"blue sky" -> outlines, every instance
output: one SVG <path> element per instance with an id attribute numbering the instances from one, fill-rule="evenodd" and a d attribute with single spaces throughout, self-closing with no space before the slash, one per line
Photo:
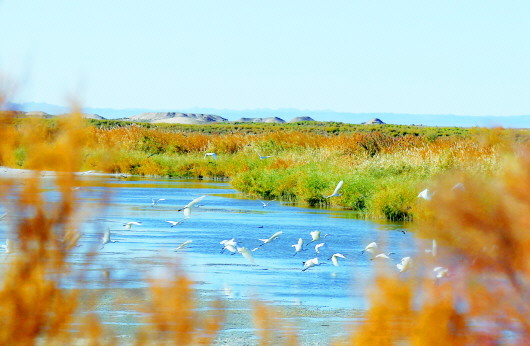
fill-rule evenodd
<path id="1" fill-rule="evenodd" d="M 376 112 L 478 115 L 530 115 L 530 1 L 319 1 L 303 0 L 236 1 L 206 0 L 184 1 L 120 1 L 0 0 L 0 74 L 17 83 L 13 101 L 47 103 L 65 105 L 73 98 L 88 107 L 172 109 L 176 111 L 195 107 L 225 109 L 289 108 L 346 112 Z"/>

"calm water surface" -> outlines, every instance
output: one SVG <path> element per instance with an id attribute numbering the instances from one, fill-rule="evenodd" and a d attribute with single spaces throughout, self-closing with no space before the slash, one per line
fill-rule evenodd
<path id="1" fill-rule="evenodd" d="M 404 256 L 414 255 L 413 237 L 410 233 L 402 234 L 403 226 L 398 224 L 381 224 L 357 219 L 352 211 L 307 208 L 274 201 L 264 208 L 260 202 L 234 190 L 228 182 L 197 180 L 138 178 L 125 179 L 106 176 L 85 176 L 78 192 L 83 204 L 83 214 L 86 218 L 82 225 L 81 246 L 75 249 L 70 259 L 74 268 L 82 265 L 84 275 L 83 288 L 140 288 L 148 286 L 145 279 L 167 275 L 167 265 L 178 262 L 185 273 L 195 281 L 195 287 L 203 293 L 215 297 L 239 299 L 256 298 L 286 305 L 300 305 L 326 309 L 343 308 L 364 310 L 367 306 L 365 296 L 373 277 L 374 267 L 370 257 L 360 252 L 372 241 L 384 242 L 394 258 L 390 265 L 394 266 Z M 235 238 L 241 245 L 249 249 L 260 248 L 253 252 L 255 265 L 239 254 L 221 253 L 220 241 Z M 177 210 L 199 196 L 207 196 L 191 211 L 191 217 L 181 224 L 172 228 L 166 220 L 179 221 L 184 213 Z M 307 244 L 311 239 L 310 233 L 314 229 L 330 236 L 307 246 L 295 256 L 293 246 L 301 236 Z M 302 272 L 302 262 L 317 256 L 323 265 Z M 99 250 L 103 230 L 108 227 L 115 242 L 107 245 Z M 328 258 L 335 253 L 342 253 L 346 258 L 336 268 Z M 258 240 L 267 238 L 279 231 L 284 232 L 271 243 L 258 247 L 262 242 Z M 142 226 L 133 226 L 131 230 L 126 230 L 123 224 L 130 221 L 142 222 Z M 50 188 L 46 195 L 51 200 L 57 199 L 57 192 Z M 186 248 L 175 251 L 177 246 L 188 240 L 193 241 Z M 166 199 L 153 208 L 151 198 Z M 325 242 L 318 256 L 313 245 Z M 108 197 L 108 203 L 102 207 L 99 202 L 102 196 Z M 89 251 L 97 251 L 96 257 L 86 257 Z M 80 285 L 78 280 L 71 280 L 67 285 Z M 2 232 L 5 236 L 6 227 L 4 222 Z"/>

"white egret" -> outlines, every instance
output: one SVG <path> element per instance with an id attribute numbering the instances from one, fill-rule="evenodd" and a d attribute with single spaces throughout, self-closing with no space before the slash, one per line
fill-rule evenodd
<path id="1" fill-rule="evenodd" d="M 156 200 L 153 198 L 152 199 L 152 207 L 153 207 L 157 206 L 160 201 L 162 201 L 166 200 L 165 198 L 161 198 Z"/>
<path id="2" fill-rule="evenodd" d="M 325 245 L 325 243 L 318 243 L 320 244 L 316 244 L 315 247 L 315 252 L 318 254 L 320 254 L 320 251 L 319 251 L 321 247 Z"/>
<path id="3" fill-rule="evenodd" d="M 212 152 L 208 152 L 207 154 L 206 152 L 204 158 L 211 157 L 213 157 L 215 159 L 219 158 L 218 157 L 216 153 Z"/>
<path id="4" fill-rule="evenodd" d="M 347 258 L 343 255 L 339 253 L 334 253 L 330 258 L 334 266 L 339 266 L 338 257 L 345 259 Z"/>
<path id="5" fill-rule="evenodd" d="M 390 259 L 389 255 L 394 254 L 394 253 L 391 252 L 386 254 L 385 253 L 381 253 L 376 255 L 372 258 L 371 259 L 371 260 L 380 259 Z"/>
<path id="6" fill-rule="evenodd" d="M 292 255 L 294 256 L 299 252 L 302 250 L 303 246 L 303 240 L 304 239 L 300 238 L 299 239 L 297 243 L 298 244 L 290 245 L 295 248 L 295 253 Z"/>
<path id="7" fill-rule="evenodd" d="M 223 247 L 221 250 L 221 253 L 223 253 L 225 249 L 233 253 L 231 254 L 235 254 L 237 251 L 237 243 L 235 240 L 235 238 L 233 238 L 229 240 L 224 240 L 219 243 L 224 246 Z"/>
<path id="8" fill-rule="evenodd" d="M 422 198 L 426 200 L 431 200 L 435 193 L 431 193 L 429 189 L 427 188 L 426 188 L 418 194 L 417 198 Z"/>
<path id="9" fill-rule="evenodd" d="M 465 191 L 465 187 L 463 183 L 460 182 L 456 184 L 451 188 L 451 192 L 452 191 L 458 190 Z"/>
<path id="10" fill-rule="evenodd" d="M 262 156 L 257 150 L 256 148 L 256 153 L 257 153 L 260 159 L 264 159 L 272 157 L 270 155 L 268 156 Z"/>
<path id="11" fill-rule="evenodd" d="M 12 240 L 8 238 L 7 238 L 5 242 L 5 244 L 0 245 L 5 251 L 6 254 L 9 254 L 13 252 L 14 248 L 14 244 Z"/>
<path id="12" fill-rule="evenodd" d="M 237 246 L 237 241 L 236 243 L 235 238 L 233 238 L 229 240 L 224 240 L 220 242 L 220 244 L 226 246 L 226 245 L 230 245 Z"/>
<path id="13" fill-rule="evenodd" d="M 104 232 L 102 239 L 102 243 L 100 249 L 103 249 L 106 244 L 111 243 L 115 243 L 116 241 L 111 240 L 111 233 L 110 228 L 107 227 L 107 228 Z"/>
<path id="14" fill-rule="evenodd" d="M 237 249 L 238 253 L 242 254 L 242 256 L 250 262 L 253 263 L 255 263 L 254 259 L 251 253 L 247 248 L 243 247 L 238 247 Z"/>
<path id="15" fill-rule="evenodd" d="M 334 191 L 331 195 L 325 197 L 325 198 L 338 197 L 342 195 L 338 193 L 341 188 L 343 184 L 343 183 L 342 179 L 337 185 Z"/>
<path id="16" fill-rule="evenodd" d="M 182 208 L 181 208 L 176 211 L 184 211 L 184 215 L 187 219 L 188 218 L 191 216 L 191 210 L 190 208 L 199 202 L 204 198 L 207 197 L 204 195 L 193 200 Z"/>
<path id="17" fill-rule="evenodd" d="M 267 207 L 270 203 L 270 202 L 275 201 L 275 199 L 265 202 L 261 200 L 257 199 L 262 203 L 263 208 Z"/>
<path id="18" fill-rule="evenodd" d="M 226 244 L 221 250 L 221 254 L 222 252 L 223 254 L 224 250 L 228 250 L 229 251 L 233 254 L 235 254 L 237 251 L 237 247 L 234 245 L 230 244 Z"/>
<path id="19" fill-rule="evenodd" d="M 398 269 L 400 273 L 402 273 L 409 270 L 411 268 L 412 264 L 412 259 L 409 257 L 404 257 L 403 259 L 402 257 L 401 263 L 396 264 L 396 266 Z"/>
<path id="20" fill-rule="evenodd" d="M 319 261 L 317 257 L 316 257 L 304 262 L 303 263 L 304 268 L 301 270 L 304 271 L 312 267 L 320 265 Z"/>
<path id="21" fill-rule="evenodd" d="M 278 237 L 284 232 L 280 231 L 272 235 L 270 238 L 266 239 L 258 239 L 263 242 L 263 243 L 258 246 L 262 246 L 269 243 Z"/>
<path id="22" fill-rule="evenodd" d="M 140 226 L 142 223 L 143 222 L 139 222 L 131 221 L 132 222 L 128 222 L 122 225 L 126 228 L 124 229 L 130 230 L 132 227 L 132 225 L 136 225 Z"/>
<path id="23" fill-rule="evenodd" d="M 184 248 L 189 244 L 192 243 L 192 240 L 187 240 L 189 241 L 186 241 L 180 245 L 174 250 L 177 251 Z"/>
<path id="24" fill-rule="evenodd" d="M 425 252 L 430 253 L 431 253 L 434 258 L 437 254 L 437 243 L 435 239 L 433 239 L 432 242 L 432 248 L 430 249 L 426 249 Z"/>
<path id="25" fill-rule="evenodd" d="M 443 267 L 439 266 L 438 266 L 434 268 L 433 271 L 434 274 L 436 279 L 440 279 L 447 276 L 448 274 L 448 268 Z"/>
<path id="26" fill-rule="evenodd" d="M 372 242 L 366 246 L 365 249 L 360 253 L 368 252 L 374 255 L 379 251 L 379 248 L 376 242 Z"/>
<path id="27" fill-rule="evenodd" d="M 187 217 L 184 218 L 178 221 L 174 221 L 168 220 L 166 222 L 171 224 L 170 228 L 171 227 L 173 227 L 179 225 L 185 221 L 185 220 L 189 218 Z"/>
<path id="28" fill-rule="evenodd" d="M 311 243 L 319 240 L 322 239 L 326 238 L 329 234 L 325 234 L 325 235 L 321 237 L 321 231 L 315 230 L 316 231 L 311 231 L 310 234 L 312 238 L 312 239 L 307 245 L 311 244 Z"/>

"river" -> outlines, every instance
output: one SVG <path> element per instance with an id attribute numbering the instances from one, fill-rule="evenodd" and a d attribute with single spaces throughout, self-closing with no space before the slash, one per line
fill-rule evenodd
<path id="1" fill-rule="evenodd" d="M 64 286 L 96 290 L 142 290 L 148 286 L 146 279 L 167 275 L 168 265 L 176 263 L 193 280 L 195 289 L 208 299 L 220 298 L 237 305 L 249 300 L 258 299 L 274 305 L 320 311 L 317 324 L 324 325 L 331 319 L 341 319 L 333 311 L 356 311 L 359 317 L 369 306 L 366 297 L 374 276 L 374 262 L 368 254 L 361 252 L 369 242 L 377 241 L 385 252 L 393 252 L 387 266 L 397 271 L 395 265 L 402 257 L 415 255 L 414 238 L 404 224 L 381 224 L 361 219 L 350 210 L 310 208 L 272 200 L 266 207 L 259 201 L 235 190 L 226 181 L 167 179 L 162 178 L 122 177 L 111 175 L 81 175 L 81 186 L 77 192 L 82 204 L 81 239 L 69 259 L 73 269 L 82 269 L 83 281 L 74 275 Z M 121 309 L 110 309 L 107 305 L 103 321 L 119 325 L 135 324 L 140 312 L 128 313 Z M 239 253 L 221 252 L 221 241 L 234 238 L 242 248 L 252 249 L 253 263 Z M 191 216 L 173 228 L 166 220 L 178 221 L 184 218 L 183 212 L 178 210 L 199 196 L 205 196 L 191 211 Z M 105 229 L 110 229 L 112 242 L 100 249 L 102 235 Z M 303 271 L 303 262 L 318 256 L 320 265 Z M 339 258 L 339 266 L 334 266 L 329 259 L 335 252 L 344 255 L 345 259 Z M 47 191 L 47 197 L 51 202 L 59 197 L 51 184 Z M 311 240 L 310 231 L 320 231 L 323 238 L 308 245 Z M 304 249 L 295 255 L 294 246 L 301 237 L 304 241 Z M 276 239 L 262 246 L 260 239 L 266 239 L 278 232 L 283 232 Z M 130 221 L 140 222 L 129 230 L 122 225 Z M 186 241 L 192 241 L 181 250 L 174 250 Z M 315 244 L 324 243 L 316 254 Z M 151 199 L 163 199 L 154 206 Z M 6 236 L 5 223 L 0 230 Z M 96 256 L 86 256 L 93 251 Z"/>

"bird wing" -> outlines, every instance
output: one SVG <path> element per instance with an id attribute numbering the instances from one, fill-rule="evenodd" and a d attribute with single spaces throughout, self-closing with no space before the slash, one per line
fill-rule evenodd
<path id="1" fill-rule="evenodd" d="M 175 249 L 176 250 L 182 249 L 183 248 L 192 242 L 192 240 L 187 240 L 189 241 L 186 241 Z"/>
<path id="2" fill-rule="evenodd" d="M 238 252 L 242 254 L 242 256 L 250 262 L 253 263 L 255 263 L 254 259 L 251 253 L 250 252 L 247 248 L 238 248 Z"/>
<path id="3" fill-rule="evenodd" d="M 103 243 L 108 243 L 110 240 L 110 230 L 108 229 L 107 228 L 104 232 L 103 237 L 102 239 Z"/>
<path id="4" fill-rule="evenodd" d="M 420 192 L 417 197 L 420 198 L 422 198 L 426 200 L 430 200 L 432 196 L 428 188 Z"/>
<path id="5" fill-rule="evenodd" d="M 343 184 L 343 181 L 341 180 L 336 187 L 333 193 L 333 195 L 339 194 L 338 193 Z"/>
<path id="6" fill-rule="evenodd" d="M 377 243 L 375 242 L 371 242 L 373 243 L 368 244 L 365 249 L 366 250 L 373 249 L 377 249 L 378 247 Z"/>
<path id="7" fill-rule="evenodd" d="M 280 231 L 278 232 L 277 232 L 270 237 L 269 240 L 272 240 L 276 238 L 282 234 L 284 232 Z"/>
<path id="8" fill-rule="evenodd" d="M 200 197 L 199 197 L 193 200 L 184 207 L 185 208 L 189 208 L 199 202 L 204 198 L 207 196 L 202 196 Z"/>

